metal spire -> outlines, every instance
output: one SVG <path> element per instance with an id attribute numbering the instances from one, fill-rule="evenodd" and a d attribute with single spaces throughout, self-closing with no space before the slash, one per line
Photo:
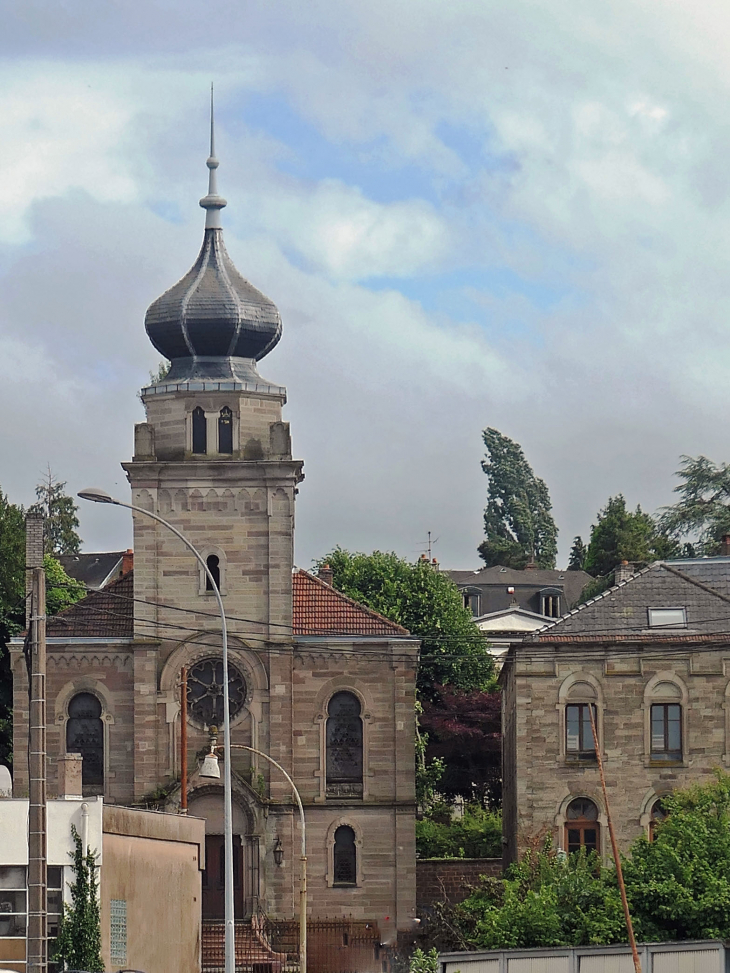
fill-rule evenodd
<path id="1" fill-rule="evenodd" d="M 209 170 L 209 183 L 207 195 L 200 200 L 200 206 L 206 210 L 206 216 L 205 229 L 221 229 L 220 210 L 227 205 L 227 201 L 222 197 L 218 195 L 216 171 L 219 165 L 219 161 L 215 155 L 214 109 L 213 90 L 213 83 L 211 83 L 210 132 L 210 154 L 206 163 Z"/>

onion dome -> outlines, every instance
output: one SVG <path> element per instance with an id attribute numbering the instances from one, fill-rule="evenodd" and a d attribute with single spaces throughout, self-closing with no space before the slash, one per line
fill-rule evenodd
<path id="1" fill-rule="evenodd" d="M 281 319 L 275 304 L 238 272 L 227 252 L 222 237 L 220 211 L 227 201 L 218 195 L 216 173 L 219 163 L 215 155 L 213 108 L 211 90 L 211 149 L 207 164 L 209 171 L 209 193 L 199 201 L 206 212 L 204 240 L 196 262 L 182 279 L 151 304 L 146 313 L 145 328 L 154 347 L 171 362 L 171 369 L 159 385 L 184 384 L 190 381 L 242 383 L 244 387 L 268 385 L 257 373 L 255 363 L 266 355 L 280 340 L 282 329 Z"/>

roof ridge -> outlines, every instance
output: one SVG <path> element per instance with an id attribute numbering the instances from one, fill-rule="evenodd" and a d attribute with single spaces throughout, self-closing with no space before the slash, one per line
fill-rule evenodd
<path id="1" fill-rule="evenodd" d="M 364 613 L 382 622 L 384 622 L 400 630 L 400 634 L 411 635 L 411 633 L 404 627 L 356 600 L 351 598 L 333 586 L 328 584 L 318 577 L 305 569 L 298 568 L 297 572 L 303 575 L 318 585 L 325 590 L 340 598 Z"/>

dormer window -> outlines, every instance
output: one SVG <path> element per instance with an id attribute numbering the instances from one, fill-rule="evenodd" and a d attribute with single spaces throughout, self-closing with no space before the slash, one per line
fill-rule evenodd
<path id="1" fill-rule="evenodd" d="M 475 617 L 479 616 L 480 612 L 480 591 L 477 589 L 464 589 L 462 592 L 463 604 L 471 613 Z"/>
<path id="2" fill-rule="evenodd" d="M 207 454 L 207 424 L 204 410 L 200 407 L 196 407 L 192 413 L 192 450 L 193 454 Z"/>
<path id="3" fill-rule="evenodd" d="M 682 607 L 674 607 L 672 608 L 648 608 L 648 623 L 649 627 L 687 627 L 686 608 Z"/>
<path id="4" fill-rule="evenodd" d="M 540 593 L 540 613 L 544 616 L 552 618 L 559 618 L 561 613 L 560 604 L 561 589 L 557 588 L 545 588 Z"/>
<path id="5" fill-rule="evenodd" d="M 225 405 L 220 411 L 218 421 L 218 450 L 219 454 L 233 454 L 233 417 L 231 409 Z"/>

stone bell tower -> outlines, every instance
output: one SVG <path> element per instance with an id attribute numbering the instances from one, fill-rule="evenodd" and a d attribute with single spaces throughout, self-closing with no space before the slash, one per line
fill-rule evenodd
<path id="1" fill-rule="evenodd" d="M 287 390 L 260 377 L 256 364 L 278 343 L 283 328 L 275 304 L 239 274 L 223 243 L 220 212 L 227 202 L 217 193 L 212 115 L 208 194 L 199 203 L 206 211 L 204 238 L 198 258 L 186 275 L 148 308 L 144 326 L 153 345 L 171 364 L 167 374 L 141 392 L 147 421 L 136 426 L 133 462 L 123 464 L 132 489 L 132 502 L 164 517 L 194 543 L 218 581 L 233 636 L 240 640 L 243 666 L 247 646 L 256 657 L 249 666 L 268 669 L 263 683 L 276 678 L 271 669 L 285 660 L 281 645 L 291 644 L 293 531 L 296 486 L 303 478 L 301 461 L 292 460 L 289 425 L 281 420 Z M 220 628 L 215 601 L 204 574 L 178 539 L 149 518 L 134 516 L 135 677 L 135 793 L 141 795 L 175 773 L 176 756 L 172 729 L 168 740 L 159 730 L 159 708 L 164 703 L 173 715 L 174 687 L 165 695 L 165 667 L 176 652 L 175 672 L 215 645 Z M 245 740 L 268 747 L 268 701 L 261 705 Z M 256 678 L 243 672 L 247 693 Z"/>

